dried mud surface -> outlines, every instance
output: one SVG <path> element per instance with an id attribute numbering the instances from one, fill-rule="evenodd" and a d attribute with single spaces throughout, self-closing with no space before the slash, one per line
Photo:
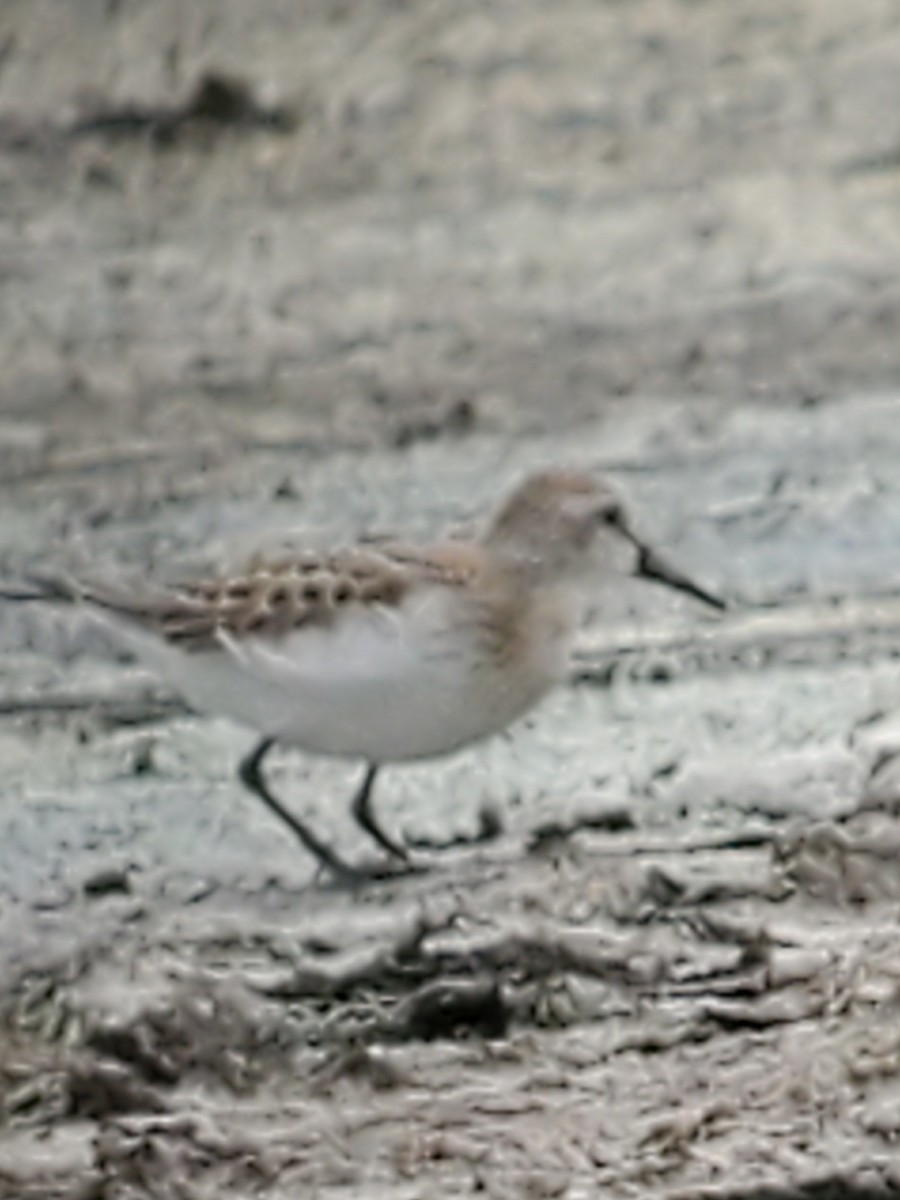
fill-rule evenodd
<path id="1" fill-rule="evenodd" d="M 14 580 L 36 562 L 98 563 L 166 574 L 312 529 L 323 539 L 400 528 L 415 536 L 477 518 L 511 480 L 536 463 L 577 460 L 607 472 L 627 495 L 646 534 L 733 605 L 720 619 L 631 581 L 600 596 L 564 689 L 510 735 L 445 762 L 384 772 L 378 812 L 427 870 L 351 891 L 329 884 L 232 778 L 249 735 L 186 710 L 80 620 L 10 605 L 0 611 L 0 1196 L 18 1200 L 199 1200 L 204 1197 L 741 1197 L 882 1197 L 900 1193 L 898 986 L 900 878 L 900 429 L 897 247 L 900 5 L 888 0 L 639 0 L 635 3 L 287 3 L 5 0 L 0 18 L 0 577 Z M 279 790 L 349 857 L 369 855 L 346 810 L 358 768 L 283 753 L 273 771 Z"/>

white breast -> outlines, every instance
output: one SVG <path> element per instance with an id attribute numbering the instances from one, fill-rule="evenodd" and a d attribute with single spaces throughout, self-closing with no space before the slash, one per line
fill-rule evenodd
<path id="1" fill-rule="evenodd" d="M 330 627 L 303 627 L 279 640 L 222 636 L 218 649 L 189 655 L 142 630 L 113 623 L 142 659 L 161 674 L 199 710 L 224 714 L 262 733 L 318 753 L 362 758 L 372 763 L 438 756 L 501 730 L 530 708 L 565 673 L 571 628 L 569 621 L 544 620 L 517 655 L 499 662 L 484 653 L 485 641 L 471 624 L 473 609 L 462 603 L 459 591 L 436 587 L 419 590 L 399 607 L 351 607 Z"/>

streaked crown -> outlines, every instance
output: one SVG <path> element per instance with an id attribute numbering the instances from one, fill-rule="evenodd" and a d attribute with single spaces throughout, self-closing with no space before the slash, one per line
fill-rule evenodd
<path id="1" fill-rule="evenodd" d="M 586 555 L 600 530 L 615 525 L 622 515 L 618 496 L 606 485 L 581 471 L 556 469 L 535 474 L 523 482 L 500 508 L 486 534 L 485 543 L 535 570 L 556 574 L 580 574 L 587 568 Z"/>

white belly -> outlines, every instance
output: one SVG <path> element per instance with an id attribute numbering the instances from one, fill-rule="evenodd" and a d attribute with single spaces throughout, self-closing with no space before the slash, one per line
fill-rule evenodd
<path id="1" fill-rule="evenodd" d="M 348 609 L 338 624 L 322 629 L 301 628 L 280 640 L 225 638 L 220 649 L 188 654 L 132 627 L 125 632 L 134 650 L 200 710 L 226 715 L 264 734 L 320 754 L 359 757 L 374 763 L 438 756 L 502 730 L 534 705 L 565 673 L 569 638 L 559 629 L 537 641 L 530 652 L 500 663 L 483 654 L 481 640 L 473 635 L 442 589 L 433 589 L 399 608 Z"/>

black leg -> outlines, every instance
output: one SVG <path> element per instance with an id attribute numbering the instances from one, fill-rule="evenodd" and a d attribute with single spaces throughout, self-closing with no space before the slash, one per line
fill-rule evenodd
<path id="1" fill-rule="evenodd" d="M 263 739 L 257 746 L 240 764 L 239 775 L 244 785 L 287 825 L 308 851 L 336 876 L 348 880 L 358 880 L 364 875 L 342 860 L 324 843 L 290 812 L 281 803 L 270 791 L 261 769 L 264 759 L 275 743 L 275 739 Z"/>
<path id="2" fill-rule="evenodd" d="M 378 771 L 378 765 L 369 765 L 361 786 L 353 799 L 352 812 L 357 822 L 376 842 L 390 854 L 406 863 L 410 860 L 407 849 L 396 842 L 383 832 L 377 823 L 371 807 L 373 788 Z"/>

